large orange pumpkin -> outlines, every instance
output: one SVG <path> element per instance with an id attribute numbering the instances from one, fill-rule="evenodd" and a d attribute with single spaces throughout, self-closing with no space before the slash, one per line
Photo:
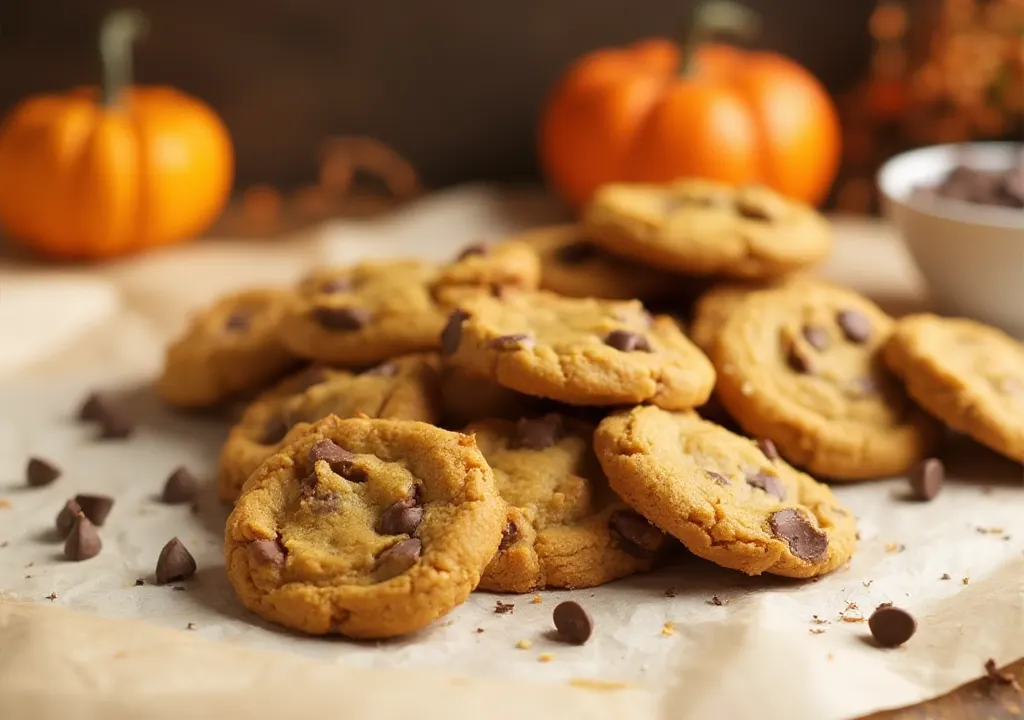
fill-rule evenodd
<path id="1" fill-rule="evenodd" d="M 775 53 L 749 52 L 727 45 L 700 42 L 707 32 L 728 30 L 749 33 L 757 20 L 749 10 L 730 2 L 710 2 L 698 11 L 689 42 L 683 48 L 665 39 L 646 39 L 627 47 L 598 50 L 576 61 L 552 90 L 542 114 L 539 139 L 541 164 L 550 183 L 575 207 L 583 205 L 600 185 L 615 181 L 667 181 L 678 177 L 698 176 L 735 184 L 760 182 L 794 198 L 817 204 L 825 198 L 837 171 L 840 154 L 840 135 L 837 111 L 825 90 L 806 69 Z"/>
<path id="2" fill-rule="evenodd" d="M 0 224 L 14 240 L 47 256 L 68 259 L 91 259 L 109 257 L 183 240 L 202 232 L 220 213 L 229 195 L 233 173 L 233 154 L 230 136 L 218 116 L 204 103 L 168 87 L 131 87 L 131 45 L 144 28 L 143 17 L 132 11 L 117 11 L 106 20 L 99 39 L 105 74 L 102 89 L 77 89 L 65 95 L 42 95 L 29 98 L 16 106 L 0 128 Z"/>

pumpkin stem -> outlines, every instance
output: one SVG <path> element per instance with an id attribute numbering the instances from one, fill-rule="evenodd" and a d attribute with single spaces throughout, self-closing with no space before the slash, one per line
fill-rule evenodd
<path id="1" fill-rule="evenodd" d="M 760 16 L 754 11 L 742 4 L 731 0 L 708 0 L 698 5 L 695 9 L 682 46 L 681 73 L 690 76 L 695 70 L 695 58 L 700 45 L 713 36 L 723 34 L 746 40 L 756 37 L 760 30 Z"/>
<path id="2" fill-rule="evenodd" d="M 118 104 L 123 91 L 133 83 L 133 44 L 147 33 L 149 23 L 141 11 L 134 9 L 115 10 L 105 18 L 101 26 L 99 36 L 99 48 L 103 70 L 102 101 L 105 106 L 112 106 Z"/>

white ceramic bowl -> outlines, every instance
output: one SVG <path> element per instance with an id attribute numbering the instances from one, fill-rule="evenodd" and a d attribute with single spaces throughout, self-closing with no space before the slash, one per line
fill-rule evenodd
<path id="1" fill-rule="evenodd" d="M 901 233 L 909 250 L 927 283 L 936 310 L 942 314 L 971 317 L 999 327 L 1024 340 L 1024 210 L 986 206 L 943 198 L 922 200 L 911 197 L 916 187 L 936 185 L 954 167 L 964 164 L 976 169 L 1005 170 L 1013 165 L 1016 154 L 1024 152 L 1024 145 L 1017 143 L 973 143 L 927 147 L 895 156 L 882 167 L 877 177 L 885 212 Z"/>

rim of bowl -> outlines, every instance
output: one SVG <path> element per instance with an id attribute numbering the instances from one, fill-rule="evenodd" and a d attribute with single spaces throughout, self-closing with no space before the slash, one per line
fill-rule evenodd
<path id="1" fill-rule="evenodd" d="M 1010 168 L 1014 154 L 1024 163 L 1024 142 L 971 142 L 927 146 L 895 155 L 882 165 L 876 175 L 877 186 L 887 202 L 905 207 L 926 215 L 978 225 L 1011 229 L 1024 229 L 1024 210 L 997 206 L 987 206 L 945 197 L 938 203 L 915 203 L 910 198 L 914 188 L 936 184 L 954 167 L 966 161 L 972 167 L 997 170 Z"/>

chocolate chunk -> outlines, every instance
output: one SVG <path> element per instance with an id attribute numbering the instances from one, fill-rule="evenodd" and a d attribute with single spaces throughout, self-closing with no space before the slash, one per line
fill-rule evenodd
<path id="1" fill-rule="evenodd" d="M 318 306 L 312 310 L 313 317 L 320 326 L 328 330 L 345 331 L 353 331 L 358 330 L 367 325 L 371 319 L 370 313 L 362 308 L 354 307 L 342 307 Z"/>
<path id="2" fill-rule="evenodd" d="M 651 558 L 663 542 L 663 534 L 638 513 L 628 510 L 620 510 L 613 513 L 609 519 L 609 529 L 617 539 L 619 549 L 633 557 L 642 558 Z"/>
<path id="3" fill-rule="evenodd" d="M 485 241 L 472 244 L 464 248 L 457 257 L 457 260 L 460 261 L 472 256 L 478 256 L 487 255 L 492 249 L 491 243 Z"/>
<path id="4" fill-rule="evenodd" d="M 100 408 L 105 402 L 105 399 L 98 393 L 93 392 L 88 395 L 86 399 L 82 404 L 77 414 L 77 418 L 82 421 L 91 422 L 99 420 Z"/>
<path id="5" fill-rule="evenodd" d="M 645 336 L 626 330 L 619 329 L 610 332 L 605 338 L 604 343 L 623 352 L 641 351 L 642 352 L 652 352 L 651 345 Z"/>
<path id="6" fill-rule="evenodd" d="M 281 442 L 290 429 L 290 425 L 280 416 L 276 415 L 269 418 L 264 428 L 262 436 L 259 442 L 264 445 L 274 445 Z"/>
<path id="7" fill-rule="evenodd" d="M 82 513 L 94 524 L 98 526 L 102 526 L 109 515 L 115 502 L 112 497 L 100 495 L 80 494 L 75 496 L 75 501 L 80 508 Z"/>
<path id="8" fill-rule="evenodd" d="M 351 291 L 352 285 L 348 279 L 342 278 L 331 278 L 321 283 L 317 289 L 322 294 L 336 294 Z"/>
<path id="9" fill-rule="evenodd" d="M 541 418 L 531 419 L 520 419 L 516 426 L 516 436 L 512 443 L 513 447 L 518 449 L 541 450 L 553 446 L 564 436 L 564 424 L 561 416 L 554 414 L 548 414 Z"/>
<path id="10" fill-rule="evenodd" d="M 94 524 L 83 515 L 79 514 L 65 541 L 64 554 L 68 560 L 77 561 L 87 560 L 98 555 L 102 548 L 102 543 L 98 532 Z"/>
<path id="11" fill-rule="evenodd" d="M 155 572 L 157 583 L 162 585 L 172 582 L 186 579 L 194 575 L 197 569 L 195 559 L 178 538 L 174 536 L 162 549 L 158 559 Z"/>
<path id="12" fill-rule="evenodd" d="M 499 550 L 504 550 L 517 542 L 520 536 L 520 532 L 517 525 L 513 522 L 509 521 L 503 530 L 501 540 L 499 546 Z"/>
<path id="13" fill-rule="evenodd" d="M 851 310 L 844 310 L 837 313 L 836 319 L 846 338 L 855 343 L 861 344 L 870 339 L 872 332 L 871 322 L 868 317 L 859 311 Z"/>
<path id="14" fill-rule="evenodd" d="M 367 375 L 385 377 L 389 378 L 397 376 L 400 367 L 394 362 L 387 361 L 367 370 L 362 374 Z"/>
<path id="15" fill-rule="evenodd" d="M 941 491 L 943 485 L 945 469 L 942 461 L 937 458 L 929 458 L 924 460 L 915 467 L 909 477 L 910 491 L 911 498 L 918 501 L 929 501 L 934 499 Z"/>
<path id="16" fill-rule="evenodd" d="M 564 601 L 555 607 L 553 614 L 553 621 L 560 637 L 566 642 L 577 645 L 583 645 L 591 637 L 593 630 L 593 620 L 587 611 L 578 603 L 574 601 Z"/>
<path id="17" fill-rule="evenodd" d="M 805 325 L 802 330 L 802 334 L 805 340 L 814 348 L 819 351 L 824 351 L 830 345 L 830 338 L 826 329 L 817 325 Z"/>
<path id="18" fill-rule="evenodd" d="M 558 249 L 555 254 L 556 260 L 561 263 L 567 265 L 578 265 L 598 256 L 600 252 L 598 248 L 592 241 L 583 239 L 565 245 Z"/>
<path id="19" fill-rule="evenodd" d="M 728 478 L 720 473 L 713 471 L 705 470 L 705 475 L 710 479 L 720 485 L 727 486 L 730 484 Z"/>
<path id="20" fill-rule="evenodd" d="M 873 637 L 880 646 L 888 648 L 897 647 L 908 641 L 915 634 L 917 627 L 916 620 L 905 610 L 892 606 L 884 606 L 875 610 L 868 620 L 869 628 Z"/>
<path id="21" fill-rule="evenodd" d="M 769 519 L 769 525 L 772 532 L 775 536 L 785 541 L 793 555 L 802 560 L 809 563 L 817 563 L 826 557 L 828 549 L 828 536 L 818 528 L 801 512 L 795 509 L 787 508 L 773 513 Z"/>
<path id="22" fill-rule="evenodd" d="M 747 475 L 746 482 L 751 486 L 759 489 L 783 501 L 786 499 L 786 489 L 780 479 L 762 471 L 759 471 L 752 475 Z"/>
<path id="23" fill-rule="evenodd" d="M 410 538 L 402 541 L 385 550 L 377 559 L 374 570 L 378 581 L 384 581 L 395 577 L 403 573 L 415 565 L 422 553 L 422 544 L 420 540 L 415 538 Z"/>
<path id="24" fill-rule="evenodd" d="M 356 455 L 341 447 L 328 438 L 316 443 L 308 453 L 309 461 L 313 465 L 320 460 L 326 461 L 334 472 L 344 478 L 354 482 L 364 482 L 367 478 L 366 471 L 354 464 Z"/>
<path id="25" fill-rule="evenodd" d="M 180 467 L 173 471 L 166 481 L 163 489 L 161 498 L 164 503 L 171 504 L 182 504 L 192 502 L 198 493 L 199 483 L 193 474 L 186 467 Z"/>
<path id="26" fill-rule="evenodd" d="M 279 567 L 284 567 L 286 559 L 286 552 L 279 540 L 262 539 L 249 543 L 249 552 L 253 563 L 257 565 L 273 565 Z"/>
<path id="27" fill-rule="evenodd" d="M 36 457 L 29 458 L 26 468 L 26 476 L 27 484 L 32 487 L 42 487 L 50 484 L 61 476 L 61 470 L 51 463 L 43 459 Z"/>
<path id="28" fill-rule="evenodd" d="M 252 315 L 250 311 L 243 309 L 239 309 L 234 311 L 229 315 L 224 324 L 224 328 L 231 332 L 240 332 L 248 329 L 251 323 Z"/>
<path id="29" fill-rule="evenodd" d="M 774 443 L 770 438 L 761 438 L 757 440 L 757 445 L 766 458 L 772 461 L 778 460 L 780 456 Z"/>
<path id="30" fill-rule="evenodd" d="M 457 350 L 461 341 L 462 327 L 463 322 L 469 318 L 469 314 L 460 309 L 456 309 L 451 314 L 444 329 L 441 334 L 440 338 L 442 355 L 453 355 Z"/>
<path id="31" fill-rule="evenodd" d="M 506 335 L 495 338 L 490 341 L 490 346 L 496 349 L 509 351 L 523 349 L 528 349 L 533 347 L 535 343 L 534 339 L 527 334 L 519 333 L 515 334 Z"/>
<path id="32" fill-rule="evenodd" d="M 73 499 L 68 499 L 65 504 L 56 517 L 55 523 L 58 534 L 61 538 L 65 538 L 71 531 L 78 517 L 83 512 L 77 502 Z"/>
<path id="33" fill-rule="evenodd" d="M 383 513 L 378 524 L 377 533 L 384 535 L 398 535 L 403 534 L 412 535 L 418 527 L 422 519 L 424 510 L 421 506 L 417 505 L 414 498 L 406 498 L 388 507 Z"/>
<path id="34" fill-rule="evenodd" d="M 808 353 L 803 350 L 799 345 L 792 344 L 787 355 L 787 362 L 790 368 L 799 373 L 804 374 L 814 374 L 815 370 L 815 365 L 813 360 Z"/>

